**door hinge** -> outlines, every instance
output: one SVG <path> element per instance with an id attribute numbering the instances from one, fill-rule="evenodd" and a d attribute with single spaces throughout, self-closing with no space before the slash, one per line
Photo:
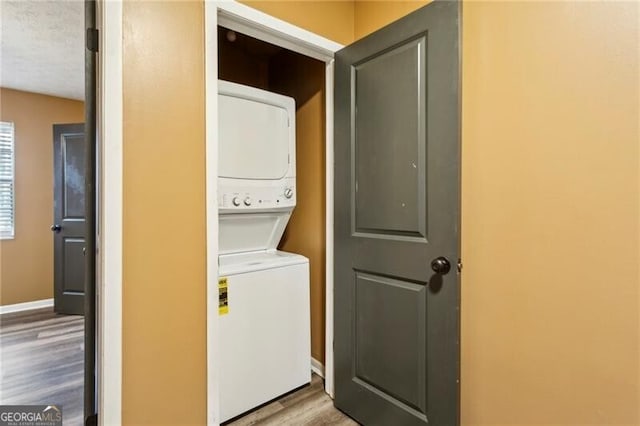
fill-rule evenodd
<path id="1" fill-rule="evenodd" d="M 92 52 L 98 52 L 99 40 L 99 34 L 98 29 L 94 28 L 87 28 L 86 33 L 86 48 Z"/>
<path id="2" fill-rule="evenodd" d="M 460 258 L 459 257 L 457 264 L 457 269 L 458 273 L 461 273 L 463 268 L 463 264 Z"/>

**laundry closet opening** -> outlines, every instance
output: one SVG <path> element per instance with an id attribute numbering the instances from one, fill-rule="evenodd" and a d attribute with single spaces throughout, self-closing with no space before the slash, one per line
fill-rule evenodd
<path id="1" fill-rule="evenodd" d="M 222 27 L 218 27 L 218 79 L 253 87 L 294 98 L 296 111 L 296 171 L 297 203 L 278 247 L 279 250 L 302 255 L 309 259 L 310 280 L 311 355 L 315 361 L 323 366 L 325 355 L 325 294 L 326 272 L 326 191 L 325 174 L 326 168 L 325 143 L 326 139 L 325 92 L 326 63 L 314 59 Z M 285 311 L 288 306 L 279 306 Z"/>

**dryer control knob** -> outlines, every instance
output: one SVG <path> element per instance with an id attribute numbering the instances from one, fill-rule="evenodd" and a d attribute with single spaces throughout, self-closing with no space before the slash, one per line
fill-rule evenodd
<path id="1" fill-rule="evenodd" d="M 247 206 L 250 206 L 252 201 L 250 197 L 246 197 L 244 200 L 244 204 Z"/>
<path id="2" fill-rule="evenodd" d="M 232 200 L 232 204 L 237 207 L 238 206 L 240 206 L 241 202 L 239 198 L 240 197 L 234 197 Z"/>
<path id="3" fill-rule="evenodd" d="M 285 188 L 284 192 L 284 196 L 289 199 L 290 198 L 293 196 L 293 192 L 291 188 Z"/>

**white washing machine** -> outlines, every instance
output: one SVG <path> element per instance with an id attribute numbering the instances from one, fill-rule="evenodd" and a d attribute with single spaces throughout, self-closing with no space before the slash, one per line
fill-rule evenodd
<path id="1" fill-rule="evenodd" d="M 309 289 L 308 285 L 309 261 L 303 256 L 281 252 L 232 255 L 221 257 L 220 274 L 226 278 L 228 313 L 220 317 L 220 399 L 221 421 L 225 421 L 310 382 L 310 338 Z"/>
<path id="2" fill-rule="evenodd" d="M 295 150 L 295 104 L 292 98 L 237 84 L 219 81 L 219 173 L 218 182 L 219 202 L 219 268 L 220 364 L 219 368 L 220 420 L 226 421 L 268 401 L 310 382 L 310 328 L 309 261 L 304 256 L 278 251 L 277 247 L 296 203 Z"/>

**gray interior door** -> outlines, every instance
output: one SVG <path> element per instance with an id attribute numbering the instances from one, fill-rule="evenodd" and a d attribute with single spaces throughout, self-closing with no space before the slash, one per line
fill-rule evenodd
<path id="1" fill-rule="evenodd" d="M 336 56 L 335 99 L 335 405 L 363 425 L 454 425 L 459 423 L 459 206 L 460 103 L 459 82 L 459 3 L 436 1 L 342 50 Z"/>
<path id="2" fill-rule="evenodd" d="M 85 246 L 85 165 L 86 143 L 84 133 L 84 124 L 60 124 L 53 126 L 54 151 L 54 223 L 51 228 L 54 236 L 54 308 L 55 312 L 67 314 L 84 314 L 84 304 L 85 260 L 84 256 Z"/>

